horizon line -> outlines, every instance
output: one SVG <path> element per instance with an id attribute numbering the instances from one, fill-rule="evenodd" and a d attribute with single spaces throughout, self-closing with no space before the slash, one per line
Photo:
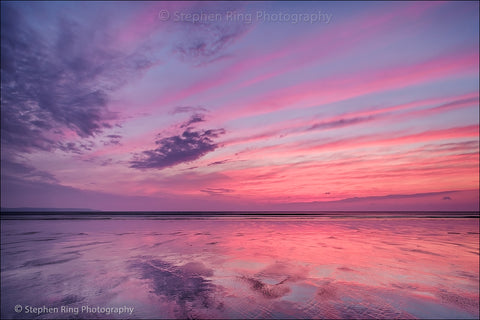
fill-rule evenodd
<path id="1" fill-rule="evenodd" d="M 30 208 L 23 207 L 19 208 L 0 208 L 0 213 L 34 213 L 53 214 L 76 213 L 99 214 L 106 213 L 110 214 L 115 213 L 163 213 L 186 214 L 219 214 L 224 213 L 247 214 L 272 213 L 298 214 L 321 213 L 392 213 L 480 213 L 480 210 L 204 210 L 200 211 L 186 210 L 109 210 L 84 209 L 82 208 L 77 209 L 73 208 Z"/>

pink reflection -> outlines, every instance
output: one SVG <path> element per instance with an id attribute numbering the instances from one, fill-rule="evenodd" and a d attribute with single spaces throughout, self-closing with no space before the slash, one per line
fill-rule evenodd
<path id="1" fill-rule="evenodd" d="M 2 221 L 2 261 L 2 310 L 14 310 L 7 305 L 17 298 L 32 305 L 69 303 L 73 306 L 85 304 L 135 306 L 134 318 L 314 318 L 478 318 L 479 278 L 479 219 L 352 219 L 346 218 L 286 219 L 250 219 L 224 218 L 197 220 L 29 221 Z"/>

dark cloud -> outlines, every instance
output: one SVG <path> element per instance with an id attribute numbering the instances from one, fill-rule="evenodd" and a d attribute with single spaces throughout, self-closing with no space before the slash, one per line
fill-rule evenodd
<path id="1" fill-rule="evenodd" d="M 367 116 L 369 117 L 364 117 L 348 118 L 325 122 L 320 122 L 313 125 L 307 130 L 309 130 L 328 129 L 342 127 L 371 121 L 375 119 L 375 117 L 371 116 Z"/>
<path id="2" fill-rule="evenodd" d="M 234 192 L 234 190 L 225 188 L 207 188 L 199 191 L 206 193 L 210 195 L 220 195 L 228 193 L 230 193 Z"/>
<path id="3" fill-rule="evenodd" d="M 225 129 L 207 130 L 199 130 L 195 131 L 189 128 L 182 133 L 182 134 L 159 139 L 155 142 L 158 146 L 157 149 L 144 151 L 139 155 L 135 156 L 134 160 L 130 162 L 130 167 L 140 169 L 148 169 L 152 168 L 161 169 L 173 166 L 181 163 L 193 161 L 214 150 L 219 146 L 212 139 L 216 138 L 225 133 Z"/>
<path id="4" fill-rule="evenodd" d="M 114 134 L 112 135 L 106 135 L 108 136 L 106 137 L 110 139 L 107 141 L 103 141 L 103 143 L 105 146 L 110 145 L 119 145 L 122 137 L 121 135 Z"/>
<path id="5" fill-rule="evenodd" d="M 177 106 L 170 112 L 171 114 L 186 113 L 194 112 L 196 113 L 205 112 L 209 111 L 204 107 L 200 106 Z"/>
<path id="6" fill-rule="evenodd" d="M 479 97 L 477 95 L 476 97 L 461 99 L 456 100 L 428 109 L 413 111 L 413 113 L 419 113 L 423 115 L 426 115 L 436 113 L 440 111 L 445 111 L 453 109 L 464 106 L 470 104 L 474 105 L 475 104 L 479 105 L 478 104 Z"/>
<path id="7" fill-rule="evenodd" d="M 90 151 L 94 148 L 95 144 L 93 141 L 85 141 L 83 142 L 78 143 L 72 142 L 65 142 L 67 143 L 62 142 L 58 142 L 56 145 L 57 148 L 65 152 L 80 154 L 84 153 L 86 151 Z"/>
<path id="8" fill-rule="evenodd" d="M 107 135 L 108 138 L 115 139 L 120 139 L 123 137 L 120 135 Z"/>
<path id="9" fill-rule="evenodd" d="M 230 161 L 230 159 L 224 159 L 226 160 L 217 161 L 213 162 L 207 165 L 210 166 L 218 165 L 226 163 Z"/>
<path id="10" fill-rule="evenodd" d="M 188 127 L 193 124 L 203 122 L 205 121 L 205 116 L 201 114 L 197 114 L 192 115 L 188 121 L 184 122 L 181 126 L 181 128 L 185 128 Z"/>
<path id="11" fill-rule="evenodd" d="M 17 153 L 30 152 L 36 149 L 48 151 L 53 149 L 74 150 L 73 146 L 57 142 L 66 140 L 62 129 L 72 130 L 81 138 L 87 138 L 98 134 L 111 127 L 117 116 L 107 108 L 110 91 L 124 84 L 144 69 L 153 63 L 142 54 L 126 55 L 108 48 L 108 38 L 105 25 L 101 28 L 95 25 L 83 26 L 63 18 L 58 19 L 59 33 L 52 32 L 46 37 L 38 30 L 30 26 L 13 4 L 2 4 L 1 23 L 1 106 L 1 133 L 2 145 Z M 74 152 L 82 150 L 78 148 Z"/>
<path id="12" fill-rule="evenodd" d="M 400 194 L 381 196 L 358 197 L 349 198 L 341 200 L 333 201 L 331 202 L 338 202 L 336 203 L 345 202 L 353 202 L 367 200 L 373 200 L 394 199 L 419 198 L 421 198 L 438 195 L 448 194 L 457 192 L 459 192 L 454 190 L 452 191 L 430 192 L 423 193 L 407 194 Z"/>
<path id="13" fill-rule="evenodd" d="M 198 22 L 184 21 L 180 25 L 180 34 L 178 38 L 182 40 L 175 44 L 173 51 L 176 56 L 182 61 L 198 66 L 204 65 L 220 59 L 227 56 L 225 50 L 238 39 L 242 37 L 251 26 L 245 23 L 232 21 L 226 24 L 222 22 L 225 18 L 215 21 L 206 21 Z"/>
<path id="14" fill-rule="evenodd" d="M 452 198 L 448 196 L 446 196 L 441 199 L 445 200 L 452 200 Z"/>
<path id="15" fill-rule="evenodd" d="M 58 148 L 64 152 L 69 152 L 79 154 L 83 153 L 82 152 L 82 150 L 78 147 L 76 143 L 72 142 L 69 142 L 65 143 L 62 142 L 58 143 Z"/>

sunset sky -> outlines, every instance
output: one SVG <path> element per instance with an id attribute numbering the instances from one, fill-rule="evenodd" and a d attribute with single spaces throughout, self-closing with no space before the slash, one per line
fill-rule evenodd
<path id="1" fill-rule="evenodd" d="M 479 2 L 210 2 L 27 2 L 1 2 L 1 207 L 82 208 L 105 210 L 479 210 Z"/>

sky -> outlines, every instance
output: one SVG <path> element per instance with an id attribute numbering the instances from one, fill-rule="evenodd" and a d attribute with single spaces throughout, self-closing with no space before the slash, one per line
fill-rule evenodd
<path id="1" fill-rule="evenodd" d="M 5 208 L 26 207 L 137 211 L 280 210 L 447 210 L 479 210 L 479 2 L 106 2 L 1 2 L 1 206 Z"/>

